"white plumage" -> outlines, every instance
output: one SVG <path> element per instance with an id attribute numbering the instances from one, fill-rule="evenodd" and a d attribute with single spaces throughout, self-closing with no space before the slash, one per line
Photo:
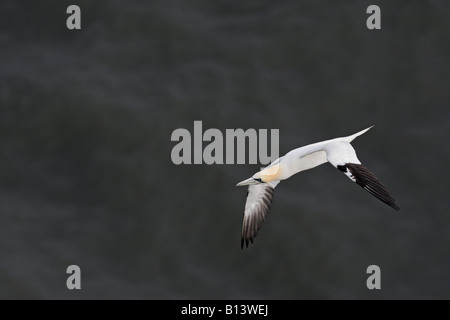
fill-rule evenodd
<path id="1" fill-rule="evenodd" d="M 237 186 L 249 185 L 247 200 L 245 206 L 241 239 L 241 247 L 246 246 L 255 238 L 267 214 L 270 210 L 274 190 L 280 181 L 286 179 L 299 172 L 311 169 L 324 163 L 329 162 L 335 167 L 341 171 L 354 182 L 361 186 L 367 191 L 388 205 L 397 210 L 400 210 L 394 199 L 389 193 L 384 185 L 365 167 L 361 163 L 357 157 L 356 153 L 350 143 L 357 137 L 363 134 L 373 127 L 373 126 L 349 136 L 332 139 L 312 144 L 295 149 L 289 152 L 284 156 L 276 160 L 268 166 L 255 174 L 250 178 L 238 183 Z"/>

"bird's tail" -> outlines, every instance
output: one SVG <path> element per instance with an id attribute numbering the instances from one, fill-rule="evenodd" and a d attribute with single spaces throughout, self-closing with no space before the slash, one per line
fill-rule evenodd
<path id="1" fill-rule="evenodd" d="M 375 126 L 373 125 L 369 127 L 352 135 L 342 138 L 347 142 L 349 143 L 351 142 L 357 137 L 363 134 L 369 130 L 373 127 Z"/>

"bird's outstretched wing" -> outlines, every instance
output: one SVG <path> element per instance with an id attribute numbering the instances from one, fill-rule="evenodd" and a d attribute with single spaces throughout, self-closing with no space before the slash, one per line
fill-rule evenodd
<path id="1" fill-rule="evenodd" d="M 399 210 L 394 198 L 390 194 L 385 186 L 379 181 L 377 177 L 364 166 L 360 162 L 353 147 L 348 142 L 335 142 L 337 143 L 332 143 L 327 146 L 327 157 L 329 162 L 334 166 L 341 171 L 348 177 L 362 187 L 371 194 L 396 210 Z"/>
<path id="2" fill-rule="evenodd" d="M 364 166 L 360 164 L 351 163 L 347 163 L 344 165 L 338 165 L 337 168 L 341 171 L 345 173 L 351 180 L 355 182 L 362 187 L 371 194 L 386 204 L 390 206 L 396 210 L 399 210 L 395 200 L 384 185 L 379 181 L 377 177 Z"/>
<path id="3" fill-rule="evenodd" d="M 252 243 L 261 227 L 271 207 L 273 197 L 274 189 L 279 182 L 279 180 L 271 182 L 253 185 L 249 185 L 242 226 L 241 241 L 241 249 L 244 245 L 244 242 L 247 248 L 250 241 Z"/>

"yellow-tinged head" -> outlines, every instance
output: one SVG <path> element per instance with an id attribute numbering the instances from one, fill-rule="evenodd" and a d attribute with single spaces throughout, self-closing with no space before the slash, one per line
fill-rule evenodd
<path id="1" fill-rule="evenodd" d="M 280 175 L 280 164 L 275 164 L 275 165 L 265 168 L 259 172 L 254 176 L 259 175 L 258 178 L 259 178 L 264 182 L 266 183 L 279 179 Z"/>
<path id="2" fill-rule="evenodd" d="M 275 165 L 268 167 L 265 168 L 259 172 L 258 172 L 250 178 L 243 181 L 237 184 L 237 186 L 251 185 L 255 184 L 266 183 L 276 180 L 278 180 L 280 176 L 280 166 L 279 164 L 275 164 Z"/>

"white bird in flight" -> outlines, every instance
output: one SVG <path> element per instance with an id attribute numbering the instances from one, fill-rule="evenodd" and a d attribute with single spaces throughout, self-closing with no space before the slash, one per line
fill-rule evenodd
<path id="1" fill-rule="evenodd" d="M 308 145 L 292 150 L 249 178 L 237 184 L 237 186 L 249 185 L 245 207 L 242 227 L 241 240 L 241 248 L 253 241 L 261 227 L 264 220 L 270 209 L 275 188 L 281 180 L 284 180 L 299 172 L 311 169 L 324 163 L 329 162 L 353 181 L 362 187 L 371 194 L 396 210 L 400 210 L 394 199 L 390 194 L 386 188 L 359 160 L 354 149 L 350 143 L 357 137 L 363 134 L 374 126 L 368 128 L 349 136 L 324 141 Z"/>

